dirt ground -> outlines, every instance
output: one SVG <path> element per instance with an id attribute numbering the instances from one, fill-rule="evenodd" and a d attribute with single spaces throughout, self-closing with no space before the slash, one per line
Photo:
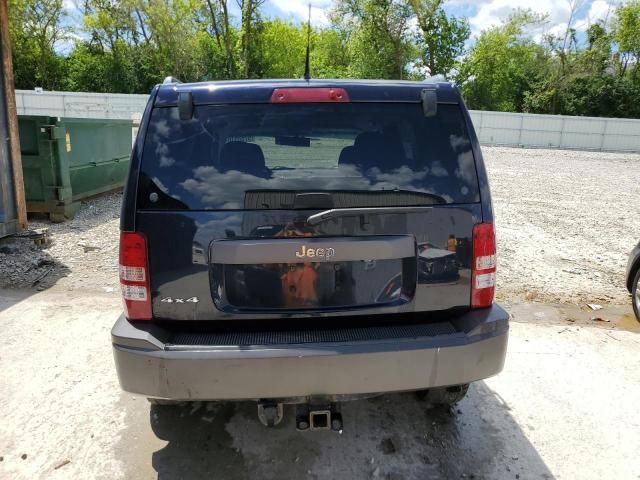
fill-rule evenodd
<path id="1" fill-rule="evenodd" d="M 640 330 L 626 308 L 607 307 L 602 313 L 613 321 L 603 325 L 588 321 L 588 313 L 576 307 L 550 307 L 539 304 L 509 305 L 513 319 L 505 371 L 496 377 L 473 384 L 467 397 L 453 410 L 428 410 L 412 393 L 394 394 L 344 405 L 345 433 L 295 432 L 292 411 L 288 408 L 282 425 L 271 431 L 258 423 L 255 405 L 198 403 L 174 410 L 169 407 L 149 407 L 147 401 L 119 391 L 109 343 L 109 328 L 121 311 L 117 295 L 56 287 L 40 292 L 0 289 L 0 409 L 0 479 L 246 479 L 441 479 L 473 478 L 478 479 L 640 479 L 640 457 L 637 452 L 640 424 L 637 400 L 640 396 Z"/>
<path id="2" fill-rule="evenodd" d="M 265 430 L 256 419 L 255 405 L 199 403 L 176 409 L 153 406 L 118 389 L 108 332 L 121 311 L 117 279 L 117 257 L 120 193 L 85 202 L 76 219 L 59 225 L 34 219 L 31 228 L 48 228 L 53 243 L 41 250 L 28 239 L 4 239 L 0 246 L 0 479 L 94 479 L 301 478 L 408 479 L 465 478 L 488 479 L 603 478 L 640 479 L 638 399 L 640 395 L 640 326 L 631 315 L 630 298 L 624 287 L 624 268 L 629 251 L 640 238 L 640 155 L 484 148 L 496 213 L 499 255 L 498 300 L 506 305 L 513 318 L 505 370 L 498 376 L 472 385 L 469 395 L 453 410 L 429 410 L 412 394 L 393 394 L 344 406 L 345 433 L 296 433 L 290 409 L 281 427 Z M 608 321 L 595 321 L 585 302 L 602 304 L 596 315 Z"/>
<path id="3" fill-rule="evenodd" d="M 640 238 L 640 155 L 591 152 L 497 148 L 484 147 L 484 152 L 491 185 L 496 216 L 499 256 L 498 299 L 504 301 L 529 300 L 568 303 L 618 303 L 627 301 L 628 293 L 624 287 L 624 271 L 629 253 Z"/>

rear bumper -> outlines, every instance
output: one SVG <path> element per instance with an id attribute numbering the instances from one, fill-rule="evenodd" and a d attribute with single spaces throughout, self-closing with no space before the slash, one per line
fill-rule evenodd
<path id="1" fill-rule="evenodd" d="M 413 390 L 467 383 L 495 375 L 502 370 L 506 353 L 508 334 L 508 313 L 500 307 L 496 305 L 488 309 L 469 312 L 450 320 L 458 333 L 418 338 L 396 338 L 383 340 L 255 346 L 171 346 L 161 340 L 167 336 L 159 327 L 141 329 L 121 316 L 112 329 L 114 357 L 121 386 L 125 391 L 149 397 L 178 400 L 237 400 L 361 394 Z"/>

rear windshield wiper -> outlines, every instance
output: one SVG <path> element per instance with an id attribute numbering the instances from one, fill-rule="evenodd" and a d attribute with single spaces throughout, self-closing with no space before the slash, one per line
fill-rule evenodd
<path id="1" fill-rule="evenodd" d="M 375 207 L 353 208 L 341 208 L 325 210 L 307 217 L 307 223 L 310 225 L 316 225 L 328 220 L 335 218 L 375 214 L 414 213 L 424 212 L 425 208 L 430 205 L 426 205 L 421 207 Z M 436 201 L 434 204 L 438 204 Z"/>

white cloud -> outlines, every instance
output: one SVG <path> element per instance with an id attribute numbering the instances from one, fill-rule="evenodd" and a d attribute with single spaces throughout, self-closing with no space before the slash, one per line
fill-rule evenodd
<path id="1" fill-rule="evenodd" d="M 78 9 L 78 5 L 76 0 L 63 0 L 63 8 L 66 10 L 72 10 L 70 11 L 76 10 Z"/>
<path id="2" fill-rule="evenodd" d="M 271 0 L 271 2 L 282 14 L 277 16 L 280 18 L 306 22 L 308 15 L 308 0 Z M 321 0 L 312 2 L 311 9 L 311 24 L 317 26 L 326 26 L 330 23 L 328 17 L 328 13 L 332 5 L 331 0 Z"/>
<path id="3" fill-rule="evenodd" d="M 605 18 L 610 8 L 610 2 L 603 0 L 557 0 L 521 0 L 516 4 L 509 0 L 486 0 L 477 6 L 477 12 L 469 19 L 472 29 L 472 34 L 477 36 L 483 30 L 498 25 L 512 12 L 514 8 L 529 9 L 534 12 L 549 15 L 547 24 L 537 31 L 531 32 L 538 40 L 542 34 L 547 33 L 559 35 L 565 31 L 571 14 L 571 4 L 577 2 L 576 13 L 573 20 L 573 27 L 582 32 L 591 24 L 598 20 Z M 459 0 L 453 0 L 454 4 Z"/>
<path id="4" fill-rule="evenodd" d="M 543 0 L 522 0 L 515 4 L 509 0 L 493 0 L 480 6 L 476 15 L 469 19 L 474 34 L 478 34 L 483 30 L 501 24 L 504 19 L 517 7 L 523 9 L 530 9 L 536 13 L 549 14 L 549 24 L 552 28 L 560 24 L 566 25 L 570 14 L 570 8 L 569 3 L 565 1 Z"/>
<path id="5" fill-rule="evenodd" d="M 621 0 L 521 0 L 517 2 L 510 0 L 478 0 L 471 2 L 467 0 L 448 0 L 445 4 L 446 10 L 451 14 L 458 15 L 462 12 L 466 14 L 473 11 L 469 18 L 473 36 L 479 35 L 482 30 L 501 24 L 515 8 L 529 9 L 537 13 L 549 15 L 547 24 L 536 31 L 531 32 L 538 40 L 544 33 L 559 34 L 564 33 L 570 16 L 571 8 L 571 3 L 577 2 L 576 16 L 573 20 L 573 27 L 582 32 L 594 22 L 605 18 L 614 8 L 609 6 Z M 277 10 L 276 17 L 301 22 L 306 22 L 308 11 L 308 0 L 270 0 L 270 4 Z M 312 24 L 316 26 L 325 26 L 329 25 L 328 13 L 333 4 L 333 0 L 313 0 L 312 5 Z"/>
<path id="6" fill-rule="evenodd" d="M 55 45 L 55 48 L 57 52 L 65 54 L 70 52 L 75 47 L 76 43 L 85 40 L 83 37 L 73 32 L 67 32 L 64 37 L 57 41 Z"/>
<path id="7" fill-rule="evenodd" d="M 591 25 L 599 21 L 608 19 L 613 13 L 615 6 L 609 2 L 602 0 L 594 0 L 591 5 L 585 17 L 577 21 L 574 26 L 578 30 L 586 30 Z"/>

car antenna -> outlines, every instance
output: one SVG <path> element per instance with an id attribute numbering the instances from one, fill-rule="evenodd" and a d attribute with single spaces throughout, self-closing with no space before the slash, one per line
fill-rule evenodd
<path id="1" fill-rule="evenodd" d="M 305 60 L 305 64 L 304 79 L 309 82 L 310 78 L 310 35 L 311 27 L 310 23 L 311 17 L 311 5 L 309 2 L 308 9 L 308 16 L 307 37 L 306 56 Z"/>

